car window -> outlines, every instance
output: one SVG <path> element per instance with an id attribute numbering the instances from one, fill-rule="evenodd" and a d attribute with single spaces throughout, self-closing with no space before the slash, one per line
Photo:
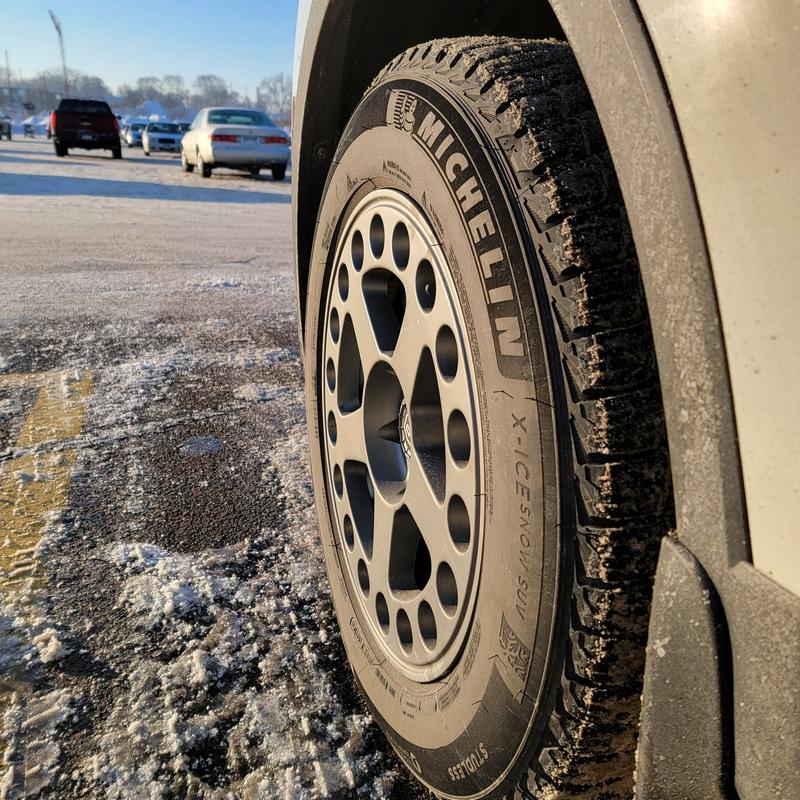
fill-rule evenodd
<path id="1" fill-rule="evenodd" d="M 200 127 L 202 123 L 203 112 L 201 110 L 197 115 L 191 124 L 190 129 L 195 129 Z"/>
<path id="2" fill-rule="evenodd" d="M 102 101 L 69 99 L 64 99 L 59 103 L 58 111 L 69 112 L 92 114 L 112 114 L 111 110 L 107 103 Z"/>
<path id="3" fill-rule="evenodd" d="M 178 125 L 173 123 L 150 123 L 148 126 L 148 132 L 159 133 L 178 133 Z"/>
<path id="4" fill-rule="evenodd" d="M 215 109 L 209 112 L 208 119 L 209 124 L 267 126 L 272 126 L 273 124 L 269 117 L 265 113 L 253 110 L 235 109 Z"/>

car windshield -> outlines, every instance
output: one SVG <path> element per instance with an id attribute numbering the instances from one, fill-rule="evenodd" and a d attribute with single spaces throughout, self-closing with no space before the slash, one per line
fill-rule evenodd
<path id="1" fill-rule="evenodd" d="M 253 110 L 231 109 L 214 109 L 208 113 L 208 123 L 212 125 L 241 125 L 264 126 L 271 126 L 274 124 L 267 115 L 262 112 Z"/>
<path id="2" fill-rule="evenodd" d="M 133 131 L 140 131 L 144 130 L 145 126 L 144 124 L 135 124 L 137 123 L 130 125 L 130 129 Z"/>
<path id="3" fill-rule="evenodd" d="M 179 133 L 178 124 L 169 123 L 150 123 L 147 130 L 151 133 Z"/>
<path id="4" fill-rule="evenodd" d="M 63 99 L 58 107 L 57 111 L 91 114 L 111 114 L 111 110 L 107 103 L 101 101 L 70 99 Z"/>

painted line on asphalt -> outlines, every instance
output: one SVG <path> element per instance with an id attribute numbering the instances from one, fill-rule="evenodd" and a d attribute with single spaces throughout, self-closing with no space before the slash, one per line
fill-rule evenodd
<path id="1" fill-rule="evenodd" d="M 26 591 L 26 602 L 34 604 L 27 610 L 34 617 L 36 598 L 47 584 L 38 556 L 38 547 L 49 523 L 58 519 L 68 505 L 71 474 L 78 452 L 69 442 L 81 433 L 87 403 L 92 387 L 91 373 L 44 372 L 39 373 L 0 375 L 0 389 L 38 389 L 36 399 L 19 432 L 15 445 L 17 454 L 0 465 L 0 598 L 15 590 Z M 28 777 L 37 770 L 36 764 L 30 765 L 24 744 L 13 739 L 9 741 L 0 740 L 3 761 L 9 768 L 2 782 L 9 791 L 19 790 L 19 797 L 27 796 Z M 28 676 L 11 671 L 0 676 L 0 713 L 4 712 L 11 698 L 27 697 L 32 692 Z M 18 632 L 12 630 L 1 635 L 17 636 Z"/>
<path id="2" fill-rule="evenodd" d="M 20 430 L 15 445 L 18 454 L 0 465 L 0 593 L 28 581 L 33 581 L 32 588 L 38 588 L 43 581 L 36 552 L 47 525 L 67 507 L 72 468 L 77 458 L 75 446 L 58 447 L 58 443 L 69 442 L 81 433 L 87 401 L 92 387 L 91 373 L 46 372 L 42 373 L 0 375 L 0 388 L 38 388 L 37 397 Z"/>

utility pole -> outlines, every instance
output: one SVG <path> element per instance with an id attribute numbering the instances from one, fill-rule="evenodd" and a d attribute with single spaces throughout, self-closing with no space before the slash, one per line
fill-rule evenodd
<path id="1" fill-rule="evenodd" d="M 66 97 L 69 93 L 69 88 L 66 63 L 62 29 L 60 22 L 53 12 L 52 10 L 48 10 L 50 16 L 58 35 L 59 39 L 64 85 L 64 96 Z"/>
<path id="2" fill-rule="evenodd" d="M 9 109 L 12 105 L 11 84 L 11 75 L 10 71 L 8 51 L 5 50 L 6 71 L 7 83 L 8 103 Z"/>

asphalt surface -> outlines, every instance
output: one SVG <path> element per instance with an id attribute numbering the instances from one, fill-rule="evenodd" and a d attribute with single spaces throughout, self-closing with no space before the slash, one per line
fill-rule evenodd
<path id="1" fill-rule="evenodd" d="M 182 172 L 177 158 L 124 149 L 122 162 L 101 151 L 57 159 L 49 142 L 0 142 L 0 653 L 0 737 L 4 750 L 0 797 L 115 798 L 419 798 L 354 691 L 329 601 L 313 519 L 291 267 L 290 178 L 281 183 L 222 170 L 208 180 Z"/>

